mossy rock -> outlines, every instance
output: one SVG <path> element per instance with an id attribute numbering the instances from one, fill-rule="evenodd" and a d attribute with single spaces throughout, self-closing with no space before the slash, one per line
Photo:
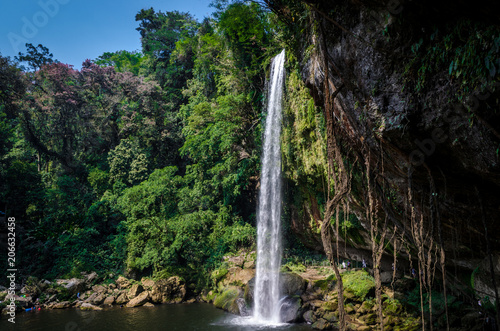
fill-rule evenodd
<path id="1" fill-rule="evenodd" d="M 373 313 L 372 313 L 361 316 L 360 319 L 361 321 L 368 325 L 375 325 L 377 322 L 377 314 Z"/>
<path id="2" fill-rule="evenodd" d="M 239 309 L 236 301 L 241 295 L 241 290 L 237 288 L 232 287 L 225 289 L 219 294 L 215 297 L 214 301 L 214 305 L 218 308 L 228 311 L 235 314 L 239 314 Z"/>
<path id="3" fill-rule="evenodd" d="M 320 330 L 327 330 L 332 329 L 332 325 L 326 320 L 322 318 L 321 318 L 312 324 L 312 328 Z"/>
<path id="4" fill-rule="evenodd" d="M 363 270 L 356 270 L 343 273 L 342 278 L 344 287 L 347 292 L 351 292 L 357 300 L 362 301 L 367 297 L 374 296 L 375 290 L 375 282 L 373 277 L 369 275 L 367 271 Z"/>
<path id="5" fill-rule="evenodd" d="M 326 311 L 336 311 L 338 308 L 338 303 L 335 299 L 335 301 L 331 301 L 325 302 L 322 306 L 322 308 Z"/>
<path id="6" fill-rule="evenodd" d="M 313 311 L 311 310 L 307 310 L 303 315 L 303 319 L 308 323 L 314 323 L 317 319 Z"/>
<path id="7" fill-rule="evenodd" d="M 209 291 L 206 297 L 206 301 L 211 302 L 209 303 L 213 302 L 216 297 L 216 293 L 213 291 Z"/>
<path id="8" fill-rule="evenodd" d="M 350 314 L 354 312 L 355 312 L 354 308 L 352 304 L 349 304 L 345 305 L 344 309 L 346 313 L 346 314 Z"/>
<path id="9" fill-rule="evenodd" d="M 347 304 L 347 302 L 352 302 L 358 300 L 358 297 L 350 290 L 344 289 L 343 294 L 344 300 Z"/>
<path id="10" fill-rule="evenodd" d="M 329 322 L 337 322 L 338 320 L 338 319 L 335 313 L 333 312 L 327 312 L 323 317 L 321 317 Z"/>
<path id="11" fill-rule="evenodd" d="M 329 282 L 325 279 L 321 280 L 317 280 L 313 282 L 313 286 L 317 288 L 319 288 L 324 291 L 327 291 L 328 289 Z"/>
<path id="12" fill-rule="evenodd" d="M 211 275 L 210 275 L 215 285 L 216 284 L 217 284 L 221 279 L 229 273 L 228 269 L 221 267 L 223 268 L 216 269 L 213 271 L 212 271 Z"/>
<path id="13" fill-rule="evenodd" d="M 384 301 L 383 305 L 383 309 L 384 315 L 392 315 L 397 316 L 401 314 L 403 309 L 401 303 L 397 300 L 388 299 Z"/>
<path id="14" fill-rule="evenodd" d="M 372 310 L 374 306 L 374 302 L 370 300 L 365 300 L 361 305 L 358 311 L 361 314 L 365 314 L 371 311 L 373 311 Z"/>

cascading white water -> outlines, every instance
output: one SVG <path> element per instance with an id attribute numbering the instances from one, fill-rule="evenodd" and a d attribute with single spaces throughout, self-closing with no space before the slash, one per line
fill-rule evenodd
<path id="1" fill-rule="evenodd" d="M 257 258 L 256 279 L 254 291 L 254 318 L 259 321 L 270 323 L 280 323 L 280 294 L 279 273 L 281 261 L 281 247 L 280 226 L 282 197 L 281 172 L 281 157 L 280 140 L 282 116 L 282 108 L 283 88 L 285 73 L 284 68 L 285 50 L 273 59 L 271 66 L 270 81 L 268 95 L 267 113 L 263 145 L 263 152 L 257 221 Z"/>

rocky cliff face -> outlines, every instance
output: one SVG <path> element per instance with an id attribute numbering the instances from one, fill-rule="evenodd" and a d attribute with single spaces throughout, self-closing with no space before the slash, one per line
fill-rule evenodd
<path id="1" fill-rule="evenodd" d="M 479 267 L 483 275 L 489 274 L 500 249 L 500 79 L 500 30 L 494 13 L 484 14 L 487 7 L 464 1 L 453 4 L 394 0 L 390 1 L 353 1 L 269 2 L 270 7 L 297 32 L 290 37 L 301 69 L 301 75 L 317 106 L 333 118 L 333 131 L 349 180 L 348 200 L 351 213 L 356 215 L 362 226 L 359 240 L 348 239 L 341 252 L 344 256 L 367 255 L 370 246 L 368 206 L 372 195 L 372 216 L 378 220 L 378 232 L 397 233 L 395 237 L 388 234 L 385 238 L 399 238 L 400 254 L 415 257 L 436 254 L 443 248 L 449 270 L 473 270 Z M 311 220 L 321 224 L 323 214 L 322 201 L 312 194 L 292 208 L 292 224 L 306 243 L 315 248 L 320 247 L 319 233 Z M 486 292 L 492 294 L 491 277 L 486 277 L 490 286 Z M 336 159 L 336 171 L 342 171 Z"/>

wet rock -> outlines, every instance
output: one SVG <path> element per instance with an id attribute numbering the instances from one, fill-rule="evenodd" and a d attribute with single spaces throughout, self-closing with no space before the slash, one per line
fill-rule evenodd
<path id="1" fill-rule="evenodd" d="M 155 305 L 149 302 L 147 302 L 142 306 L 145 307 L 154 307 Z"/>
<path id="2" fill-rule="evenodd" d="M 64 302 L 55 303 L 50 307 L 53 309 L 63 309 L 71 307 L 71 302 L 69 301 L 62 301 Z"/>
<path id="3" fill-rule="evenodd" d="M 86 302 L 85 302 L 81 304 L 80 309 L 83 310 L 101 310 L 103 309 L 99 307 Z"/>
<path id="4" fill-rule="evenodd" d="M 324 330 L 332 329 L 332 325 L 325 320 L 326 319 L 321 318 L 312 324 L 313 329 Z"/>
<path id="5" fill-rule="evenodd" d="M 311 310 L 307 310 L 303 315 L 303 319 L 309 324 L 311 324 L 315 322 L 316 320 L 316 316 L 315 316 L 313 311 Z"/>
<path id="6" fill-rule="evenodd" d="M 129 301 L 128 298 L 127 294 L 124 292 L 123 292 L 119 294 L 115 301 L 117 305 L 118 303 L 119 305 L 127 303 Z"/>
<path id="7" fill-rule="evenodd" d="M 113 296 L 109 296 L 104 300 L 103 305 L 110 306 L 115 302 L 115 297 Z"/>
<path id="8" fill-rule="evenodd" d="M 254 302 L 254 294 L 255 282 L 255 277 L 248 281 L 248 282 L 245 286 L 244 293 L 244 297 L 246 301 L 247 302 Z"/>
<path id="9" fill-rule="evenodd" d="M 218 293 L 214 300 L 214 305 L 218 308 L 225 310 L 231 313 L 236 315 L 240 315 L 239 305 L 238 304 L 237 299 L 242 297 L 243 293 L 239 287 L 232 286 L 225 288 L 219 295 Z"/>
<path id="10" fill-rule="evenodd" d="M 291 323 L 296 321 L 300 318 L 299 314 L 301 303 L 300 297 L 296 296 L 289 296 L 285 298 L 281 301 L 280 317 L 281 321 L 287 323 Z"/>
<path id="11" fill-rule="evenodd" d="M 148 291 L 145 291 L 139 294 L 139 295 L 128 302 L 126 306 L 130 308 L 131 307 L 136 307 L 141 306 L 147 302 L 150 296 Z"/>
<path id="12" fill-rule="evenodd" d="M 251 312 L 246 303 L 245 299 L 243 298 L 238 298 L 237 300 L 236 298 L 236 303 L 238 306 L 239 314 L 242 316 L 250 316 L 251 314 Z"/>
<path id="13" fill-rule="evenodd" d="M 130 289 L 128 294 L 128 298 L 131 299 L 135 298 L 137 296 L 144 291 L 144 288 L 139 284 L 134 284 Z"/>
<path id="14" fill-rule="evenodd" d="M 95 296 L 91 302 L 91 303 L 95 305 L 99 305 L 103 303 L 106 298 L 106 294 L 104 293 L 100 293 Z"/>

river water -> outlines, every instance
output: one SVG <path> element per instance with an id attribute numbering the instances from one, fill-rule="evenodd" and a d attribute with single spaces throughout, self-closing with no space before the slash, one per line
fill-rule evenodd
<path id="1" fill-rule="evenodd" d="M 216 308 L 211 304 L 195 303 L 194 304 L 158 305 L 154 307 L 121 308 L 117 307 L 108 308 L 101 311 L 83 311 L 78 309 L 44 310 L 35 312 L 17 313 L 14 325 L 8 322 L 5 316 L 1 316 L 0 325 L 0 330 L 39 331 L 82 331 L 86 330 L 99 331 L 126 331 L 130 330 L 149 331 L 161 330 L 176 331 L 187 331 L 192 330 L 209 331 L 213 330 L 236 331 L 267 330 L 308 331 L 313 330 L 310 326 L 303 324 L 284 324 L 271 327 L 267 326 L 248 325 L 249 319 L 230 314 Z"/>

